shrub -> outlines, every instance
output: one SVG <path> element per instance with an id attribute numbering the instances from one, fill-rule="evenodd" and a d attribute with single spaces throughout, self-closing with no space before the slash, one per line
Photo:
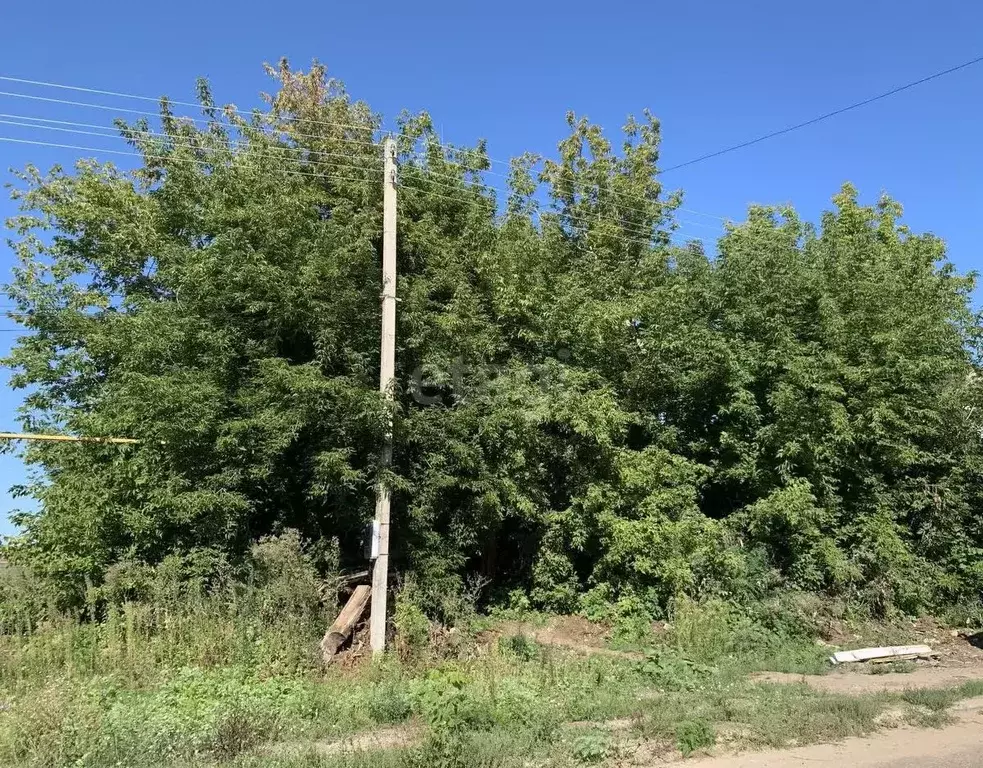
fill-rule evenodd
<path id="1" fill-rule="evenodd" d="M 638 669 L 642 677 L 660 689 L 671 691 L 695 690 L 703 686 L 709 678 L 716 674 L 717 670 L 713 667 L 693 662 L 675 652 L 664 649 L 657 649 L 649 652 L 645 661 L 639 663 Z"/>
<path id="2" fill-rule="evenodd" d="M 395 724 L 403 722 L 413 713 L 413 702 L 408 690 L 403 686 L 393 681 L 385 681 L 372 684 L 366 702 L 369 716 L 374 722 L 382 724 Z"/>
<path id="3" fill-rule="evenodd" d="M 297 531 L 288 530 L 278 536 L 263 537 L 250 548 L 250 561 L 253 581 L 256 588 L 255 598 L 258 603 L 259 619 L 269 622 L 284 618 L 313 620 L 323 617 L 322 600 L 327 596 L 331 608 L 335 607 L 335 596 L 320 576 Z"/>
<path id="4" fill-rule="evenodd" d="M 468 677 L 452 667 L 439 667 L 429 672 L 422 680 L 415 681 L 411 689 L 416 710 L 435 732 L 457 732 L 467 728 L 481 730 L 489 728 L 494 724 L 495 718 L 490 700 L 480 694 L 476 687 L 472 686 Z"/>
<path id="5" fill-rule="evenodd" d="M 715 735 L 713 727 L 707 722 L 703 720 L 687 720 L 678 724 L 676 731 L 677 746 L 683 755 L 687 757 L 697 750 L 712 747 L 715 742 Z"/>
<path id="6" fill-rule="evenodd" d="M 414 599 L 414 591 L 412 586 L 405 586 L 397 594 L 394 615 L 394 621 L 396 632 L 397 649 L 403 658 L 409 658 L 420 655 L 429 649 L 429 645 L 431 625 L 427 617 Z"/>
<path id="7" fill-rule="evenodd" d="M 498 645 L 500 650 L 523 661 L 530 661 L 538 657 L 540 653 L 540 646 L 532 639 L 523 634 L 513 634 L 499 638 Z"/>
<path id="8" fill-rule="evenodd" d="M 733 649 L 735 641 L 735 625 L 741 619 L 731 605 L 721 600 L 711 600 L 700 603 L 684 597 L 676 600 L 672 614 L 672 627 L 670 633 L 670 639 L 679 651 L 686 656 L 697 660 L 711 662 L 721 657 Z"/>
<path id="9" fill-rule="evenodd" d="M 605 761 L 613 754 L 613 750 L 610 735 L 604 731 L 593 730 L 579 736 L 574 740 L 571 750 L 573 757 L 578 761 L 585 764 L 595 764 Z"/>

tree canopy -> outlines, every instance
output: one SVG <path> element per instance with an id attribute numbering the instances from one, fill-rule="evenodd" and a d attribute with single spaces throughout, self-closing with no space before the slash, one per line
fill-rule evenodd
<path id="1" fill-rule="evenodd" d="M 970 304 L 975 277 L 956 272 L 940 238 L 905 228 L 900 204 L 886 197 L 867 207 L 847 184 L 815 227 L 787 208 L 751 207 L 745 222 L 729 224 L 712 256 L 698 244 L 676 245 L 672 236 L 681 195 L 664 190 L 658 172 L 660 125 L 652 116 L 628 120 L 617 148 L 598 127 L 571 114 L 555 160 L 521 157 L 512 162 L 506 200 L 482 181 L 490 163 L 485 147 L 442 146 L 426 114 L 401 118 L 399 136 L 397 377 L 394 466 L 383 478 L 395 488 L 393 544 L 397 568 L 449 590 L 480 573 L 500 600 L 512 593 L 545 608 L 599 612 L 622 603 L 657 615 L 679 594 L 751 597 L 782 585 L 846 596 L 878 610 L 913 610 L 978 594 L 983 587 L 983 399 L 978 375 L 981 325 Z M 10 222 L 19 263 L 8 292 L 26 329 L 6 361 L 26 395 L 21 415 L 25 429 L 140 438 L 139 445 L 31 444 L 25 455 L 36 472 L 21 492 L 38 500 L 37 511 L 19 514 L 22 532 L 6 549 L 53 583 L 69 604 L 113 563 L 205 550 L 235 557 L 264 535 L 295 528 L 310 542 L 333 542 L 345 564 L 361 562 L 361 529 L 371 516 L 386 405 L 378 390 L 382 189 L 379 117 L 315 65 L 308 73 L 270 67 L 277 88 L 266 109 L 247 114 L 216 106 L 206 84 L 199 84 L 203 120 L 180 119 L 163 100 L 159 131 L 146 122 L 118 125 L 143 162 L 134 172 L 91 161 L 43 173 L 29 166 L 14 189 L 23 211 Z"/>

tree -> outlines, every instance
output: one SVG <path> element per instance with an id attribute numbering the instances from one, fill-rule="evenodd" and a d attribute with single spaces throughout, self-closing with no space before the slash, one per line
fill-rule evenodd
<path id="1" fill-rule="evenodd" d="M 396 565 L 445 592 L 476 572 L 491 580 L 495 596 L 520 588 L 540 605 L 567 611 L 625 600 L 655 614 L 681 594 L 749 595 L 762 560 L 788 584 L 860 597 L 877 609 L 955 599 L 981 589 L 979 320 L 968 311 L 972 278 L 956 275 L 938 238 L 908 233 L 892 200 L 867 209 L 847 187 L 817 232 L 788 210 L 752 208 L 745 224 L 731 225 L 715 258 L 670 240 L 679 193 L 665 194 L 657 175 L 660 125 L 650 116 L 627 122 L 619 151 L 589 122 L 571 115 L 556 160 L 514 160 L 505 201 L 483 182 L 486 148 L 442 146 L 426 114 L 401 118 L 395 463 L 386 478 L 393 487 Z M 119 128 L 144 159 L 132 173 L 95 163 L 20 174 L 22 214 L 12 222 L 20 264 L 9 292 L 27 329 L 8 359 L 16 386 L 30 389 L 21 413 L 25 428 L 139 437 L 139 446 L 33 444 L 26 453 L 37 473 L 23 492 L 39 500 L 39 511 L 18 517 L 24 531 L 7 549 L 58 586 L 68 604 L 118 560 L 157 562 L 172 552 L 210 550 L 235 559 L 260 537 L 292 527 L 310 541 L 336 540 L 344 564 L 359 562 L 361 526 L 371 517 L 385 404 L 377 391 L 382 182 L 377 117 L 316 66 L 306 74 L 283 64 L 269 70 L 279 86 L 265 110 L 247 116 L 217 105 L 201 83 L 202 122 L 179 118 L 162 102 L 160 132 L 143 122 Z"/>

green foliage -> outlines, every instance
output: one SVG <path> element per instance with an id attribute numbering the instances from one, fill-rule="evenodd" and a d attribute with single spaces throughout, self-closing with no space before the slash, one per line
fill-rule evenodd
<path id="1" fill-rule="evenodd" d="M 578 761 L 585 764 L 595 764 L 603 762 L 611 756 L 613 752 L 610 735 L 602 731 L 596 730 L 580 735 L 573 743 L 571 750 L 573 757 Z"/>
<path id="2" fill-rule="evenodd" d="M 715 733 L 711 724 L 703 720 L 687 720 L 678 724 L 676 731 L 676 743 L 683 756 L 688 757 L 695 751 L 713 746 L 715 742 Z"/>
<path id="3" fill-rule="evenodd" d="M 316 65 L 308 73 L 269 67 L 276 86 L 267 108 L 248 120 L 216 108 L 202 83 L 203 128 L 174 118 L 163 103 L 159 134 L 140 123 L 119 128 L 144 161 L 133 173 L 84 160 L 71 170 L 25 168 L 13 192 L 22 210 L 10 223 L 18 264 L 8 293 L 28 331 L 5 360 L 26 396 L 20 416 L 25 429 L 139 437 L 139 445 L 31 443 L 24 454 L 35 473 L 20 491 L 38 504 L 17 517 L 23 532 L 6 545 L 6 557 L 42 584 L 35 596 L 4 600 L 0 625 L 25 631 L 53 609 L 92 613 L 141 594 L 148 572 L 167 563 L 208 587 L 251 560 L 258 580 L 279 565 L 265 538 L 295 529 L 305 557 L 322 578 L 363 563 L 359 542 L 380 479 L 394 488 L 394 567 L 416 579 L 416 607 L 445 625 L 467 624 L 479 600 L 509 601 L 515 608 L 613 614 L 637 641 L 643 617 L 664 618 L 685 598 L 753 603 L 783 590 L 821 591 L 878 615 L 978 599 L 983 587 L 983 389 L 979 375 L 981 323 L 970 307 L 975 276 L 957 274 L 940 238 L 908 230 L 899 204 L 886 197 L 869 207 L 846 185 L 815 227 L 789 210 L 751 206 L 744 222 L 729 224 L 713 258 L 696 245 L 671 244 L 681 193 L 666 193 L 658 175 L 660 128 L 654 117 L 628 120 L 619 149 L 586 119 L 568 116 L 569 134 L 535 175 L 531 157 L 516 160 L 503 201 L 479 180 L 490 162 L 484 148 L 442 147 L 427 114 L 405 117 L 399 135 L 399 322 L 395 403 L 390 410 L 378 391 L 380 157 L 371 141 L 380 119 Z M 317 580 L 306 569 L 284 595 L 270 592 L 260 612 L 315 612 Z M 378 447 L 389 415 L 394 420 L 394 466 L 381 476 Z M 411 645 L 420 641 L 419 622 L 404 604 L 398 618 Z"/>
<path id="4" fill-rule="evenodd" d="M 216 758 L 228 758 L 286 734 L 289 723 L 306 718 L 324 703 L 317 688 L 310 682 L 282 679 L 258 680 L 231 668 L 220 671 L 182 670 L 154 691 L 127 690 L 107 678 L 93 678 L 86 682 L 52 681 L 28 701 L 16 701 L 0 733 L 0 752 L 6 760 L 37 765 L 96 764 L 141 764 L 205 755 Z"/>
<path id="5" fill-rule="evenodd" d="M 499 639 L 499 648 L 503 651 L 516 657 L 524 661 L 530 661 L 536 658 L 540 655 L 540 650 L 538 644 L 533 640 L 522 634 L 514 634 L 503 637 Z"/>
<path id="6" fill-rule="evenodd" d="M 403 722 L 409 718 L 413 711 L 413 701 L 409 692 L 404 686 L 388 681 L 382 681 L 372 685 L 366 701 L 367 713 L 373 722 L 381 724 L 397 724 Z"/>
<path id="7" fill-rule="evenodd" d="M 427 617 L 413 599 L 412 589 L 403 589 L 397 594 L 394 615 L 394 622 L 397 633 L 397 640 L 402 654 L 408 658 L 422 653 L 428 649 L 429 645 L 431 624 Z"/>
<path id="8" fill-rule="evenodd" d="M 613 654 L 588 656 L 539 645 L 534 653 L 514 652 L 528 645 L 503 639 L 501 652 L 470 654 L 429 667 L 417 660 L 405 665 L 395 656 L 355 669 L 287 668 L 269 663 L 265 653 L 246 655 L 237 643 L 216 644 L 214 638 L 243 636 L 259 647 L 291 642 L 298 646 L 287 655 L 300 658 L 316 643 L 319 624 L 302 637 L 283 611 L 261 622 L 193 607 L 193 615 L 170 614 L 172 621 L 194 621 L 194 629 L 180 638 L 159 623 L 150 633 L 108 634 L 109 620 L 45 626 L 2 647 L 0 763 L 50 768 L 63 765 L 104 766 L 315 766 L 334 768 L 379 765 L 395 768 L 481 768 L 569 762 L 598 763 L 615 758 L 640 737 L 677 745 L 684 752 L 712 747 L 715 733 L 740 723 L 741 744 L 782 746 L 793 740 L 806 743 L 866 733 L 876 728 L 880 712 L 906 702 L 933 710 L 918 722 L 942 723 L 949 704 L 982 691 L 978 683 L 940 692 L 850 697 L 821 694 L 800 685 L 769 685 L 749 681 L 748 671 L 769 668 L 771 658 L 795 659 L 817 649 L 812 639 L 768 634 L 734 607 L 694 604 L 685 608 L 687 626 L 730 635 L 711 644 L 692 629 L 684 636 L 707 656 L 730 649 L 713 663 L 695 662 L 673 643 L 654 647 L 644 661 Z M 347 746 L 366 733 L 396 734 L 392 744 L 352 751 Z M 218 604 L 255 586 L 257 579 L 246 575 L 235 590 L 210 597 Z M 45 648 L 47 655 L 25 664 L 20 648 Z M 165 658 L 153 633 L 190 647 L 172 647 Z M 631 733 L 612 724 L 630 718 Z M 194 645 L 197 635 L 213 638 L 207 645 Z M 291 602 L 302 617 L 306 612 L 302 602 Z"/>
<path id="9" fill-rule="evenodd" d="M 708 678 L 718 672 L 714 667 L 696 663 L 666 649 L 658 648 L 649 652 L 644 662 L 640 664 L 640 673 L 655 686 L 662 690 L 674 691 L 695 690 L 703 686 Z"/>
<path id="10" fill-rule="evenodd" d="M 333 618 L 334 596 L 325 605 L 320 600 L 326 588 L 293 532 L 278 539 L 267 539 L 253 551 L 253 558 L 237 573 L 227 570 L 223 562 L 192 556 L 170 556 L 156 567 L 119 563 L 111 569 L 104 586 L 94 592 L 84 620 L 44 609 L 31 624 L 0 637 L 0 685 L 25 676 L 41 680 L 122 674 L 137 680 L 150 679 L 162 671 L 188 667 L 230 665 L 268 675 L 285 674 L 313 668 L 318 640 Z M 276 569 L 269 569 L 274 552 Z"/>
<path id="11" fill-rule="evenodd" d="M 732 605 L 719 600 L 714 600 L 700 605 L 688 599 L 681 599 L 675 607 L 670 638 L 679 651 L 704 662 L 712 662 L 731 652 L 738 650 L 743 643 L 743 635 L 753 628 L 749 623 L 745 622 Z"/>
<path id="12" fill-rule="evenodd" d="M 829 530 L 828 512 L 819 507 L 807 481 L 799 479 L 746 507 L 737 518 L 750 539 L 765 545 L 773 562 L 795 584 L 805 589 L 819 590 L 829 586 L 841 586 L 841 577 L 848 566 L 841 552 L 825 532 Z"/>
<path id="13" fill-rule="evenodd" d="M 906 702 L 913 705 L 927 708 L 935 712 L 941 712 L 948 708 L 961 699 L 983 695 L 983 682 L 977 680 L 969 682 L 957 687 L 945 689 L 908 689 L 902 695 L 902 699 Z"/>
<path id="14" fill-rule="evenodd" d="M 490 703 L 482 697 L 474 695 L 474 691 L 468 687 L 470 680 L 465 674 L 453 668 L 434 668 L 412 688 L 416 709 L 434 731 L 440 733 L 452 733 L 466 729 L 480 729 L 490 727 L 494 720 L 494 715 Z"/>

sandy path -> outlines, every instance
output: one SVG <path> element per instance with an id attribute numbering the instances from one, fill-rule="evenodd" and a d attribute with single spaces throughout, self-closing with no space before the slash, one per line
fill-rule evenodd
<path id="1" fill-rule="evenodd" d="M 849 673 L 820 675 L 807 675 L 765 672 L 753 675 L 752 679 L 759 682 L 787 684 L 803 683 L 816 690 L 832 693 L 855 695 L 878 692 L 898 692 L 913 688 L 945 688 L 958 686 L 974 680 L 983 680 L 983 664 L 957 667 L 929 667 L 919 668 L 909 673 L 865 674 Z M 983 767 L 983 755 L 979 764 Z"/>
<path id="2" fill-rule="evenodd" d="M 977 768 L 983 765 L 983 699 L 966 700 L 952 710 L 958 721 L 950 726 L 936 730 L 907 728 L 885 731 L 869 737 L 849 739 L 839 743 L 689 761 L 684 764 L 689 768 L 811 768 Z"/>

